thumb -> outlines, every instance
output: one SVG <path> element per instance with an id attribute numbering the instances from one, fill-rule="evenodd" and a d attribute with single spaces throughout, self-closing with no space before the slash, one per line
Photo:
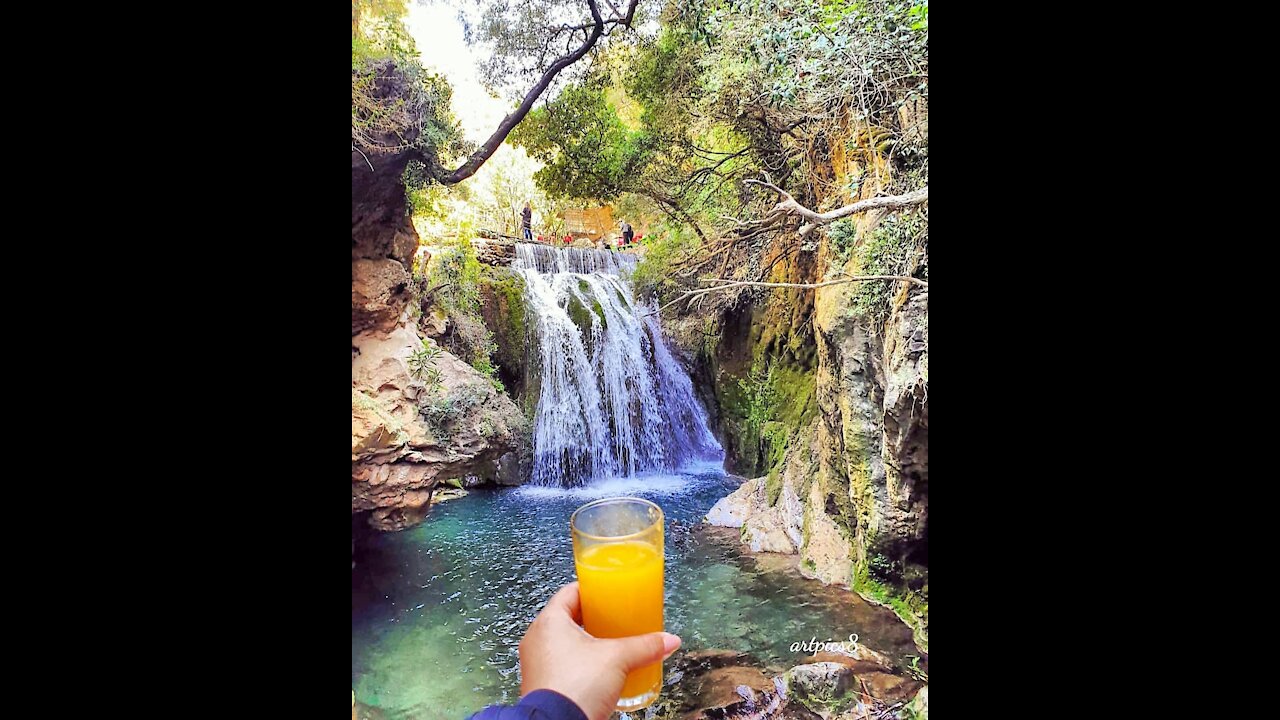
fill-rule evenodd
<path id="1" fill-rule="evenodd" d="M 678 636 L 663 631 L 641 635 L 614 639 L 604 639 L 600 641 L 607 643 L 612 656 L 621 666 L 627 672 L 661 661 L 680 647 L 682 641 Z"/>

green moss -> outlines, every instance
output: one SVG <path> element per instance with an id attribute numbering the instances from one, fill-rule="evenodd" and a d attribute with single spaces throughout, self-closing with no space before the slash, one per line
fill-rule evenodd
<path id="1" fill-rule="evenodd" d="M 890 607 L 912 630 L 916 642 L 926 653 L 928 650 L 928 604 L 927 595 L 887 585 L 872 578 L 869 573 L 869 562 L 854 566 L 852 588 L 867 600 Z"/>
<path id="2" fill-rule="evenodd" d="M 792 435 L 792 429 L 785 422 L 775 421 L 768 421 L 761 427 L 760 438 L 764 454 L 765 467 L 769 468 L 771 473 L 776 473 L 781 466 Z"/>
<path id="3" fill-rule="evenodd" d="M 505 268 L 491 268 L 487 278 L 494 291 L 495 295 L 501 298 L 504 322 L 501 332 L 510 341 L 523 344 L 526 336 L 527 308 L 523 279 L 517 274 Z"/>
<path id="4" fill-rule="evenodd" d="M 852 685 L 842 682 L 840 687 L 821 685 L 814 687 L 805 683 L 792 681 L 788 683 L 792 697 L 807 709 L 824 717 L 845 717 L 861 698 L 860 694 Z"/>
<path id="5" fill-rule="evenodd" d="M 595 313 L 600 319 L 602 332 L 603 331 L 607 330 L 607 319 L 601 303 L 596 299 L 593 298 L 592 303 L 592 308 Z"/>
<path id="6" fill-rule="evenodd" d="M 765 482 L 766 498 L 769 507 L 775 506 L 780 496 L 783 484 L 780 474 L 776 467 L 769 472 Z"/>
<path id="7" fill-rule="evenodd" d="M 815 379 L 812 371 L 804 371 L 788 365 L 779 364 L 773 371 L 775 391 L 779 400 L 775 417 L 788 428 L 797 429 L 804 428 L 817 413 L 815 394 Z"/>
<path id="8" fill-rule="evenodd" d="M 520 391 L 526 362 L 526 347 L 528 343 L 528 311 L 523 278 L 511 269 L 484 265 L 480 279 L 483 308 L 481 317 L 488 334 L 477 339 L 473 353 L 467 358 L 476 370 L 488 376 L 494 388 L 500 392 L 509 393 L 498 371 L 505 371 L 502 376 L 516 385 L 512 390 Z"/>
<path id="9" fill-rule="evenodd" d="M 585 338 L 590 336 L 592 320 L 592 311 L 587 309 L 579 299 L 574 295 L 570 295 L 566 308 L 566 310 L 571 320 L 579 329 Z"/>
<path id="10" fill-rule="evenodd" d="M 726 428 L 734 444 L 741 472 L 748 474 L 767 473 L 782 465 L 791 442 L 799 430 L 805 428 L 817 413 L 813 373 L 770 360 L 760 356 L 745 376 L 731 377 L 716 384 L 715 392 Z"/>

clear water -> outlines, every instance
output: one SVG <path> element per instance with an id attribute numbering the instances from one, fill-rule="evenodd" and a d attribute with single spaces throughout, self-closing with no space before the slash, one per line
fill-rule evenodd
<path id="1" fill-rule="evenodd" d="M 839 640 L 857 632 L 862 643 L 899 660 L 916 653 L 909 631 L 890 611 L 864 603 L 850 592 L 804 579 L 790 567 L 766 568 L 728 543 L 680 530 L 697 524 L 713 504 L 738 485 L 710 462 L 674 473 L 602 481 L 578 488 L 535 487 L 472 491 L 471 495 L 435 506 L 424 525 L 398 533 L 373 535 L 357 541 L 352 579 L 352 687 L 359 702 L 380 708 L 386 718 L 422 720 L 461 719 L 491 703 L 513 703 L 520 697 L 517 647 L 524 630 L 556 588 L 574 579 L 568 520 L 574 509 L 597 497 L 630 495 L 648 498 L 661 506 L 667 518 L 665 627 L 684 638 L 684 650 L 719 648 L 748 652 L 763 662 L 782 667 L 802 662 L 807 653 L 790 651 L 791 644 L 817 638 Z"/>

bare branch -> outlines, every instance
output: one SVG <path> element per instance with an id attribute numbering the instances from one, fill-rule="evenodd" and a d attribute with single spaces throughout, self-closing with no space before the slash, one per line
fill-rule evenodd
<path id="1" fill-rule="evenodd" d="M 801 237 L 806 237 L 814 228 L 854 214 L 876 209 L 896 209 L 926 203 L 928 199 L 928 186 L 901 195 L 870 198 L 823 213 L 818 213 L 801 205 L 788 193 L 770 182 L 752 179 L 743 182 L 761 186 L 778 193 L 781 199 L 770 212 L 799 215 L 809 221 L 799 229 Z"/>
<path id="2" fill-rule="evenodd" d="M 714 292 L 740 287 L 774 287 L 798 289 L 815 289 L 849 283 L 875 280 L 906 281 L 928 289 L 928 282 L 911 276 L 891 275 L 865 275 L 861 276 L 847 276 L 839 279 L 817 283 L 776 283 L 734 280 L 719 278 L 705 279 L 701 281 L 721 283 L 712 287 L 689 291 L 658 308 L 654 313 L 660 313 L 665 309 L 681 302 L 693 300 Z"/>
<path id="3" fill-rule="evenodd" d="M 367 155 L 356 146 L 355 143 L 352 143 L 352 150 L 360 153 L 360 154 L 365 160 L 369 167 L 371 171 L 375 171 Z"/>

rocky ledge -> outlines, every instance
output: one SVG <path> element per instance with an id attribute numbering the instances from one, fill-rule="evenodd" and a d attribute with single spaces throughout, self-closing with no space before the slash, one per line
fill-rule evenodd
<path id="1" fill-rule="evenodd" d="M 496 391 L 489 379 L 443 349 L 434 363 L 440 374 L 439 386 L 429 387 L 410 373 L 409 358 L 424 342 L 413 322 L 404 321 L 389 332 L 370 330 L 352 337 L 352 513 L 367 512 L 369 525 L 380 530 L 400 530 L 422 521 L 440 484 L 461 487 L 479 482 L 520 483 L 520 456 L 528 434 L 527 424 L 518 407 L 504 394 Z"/>
<path id="2" fill-rule="evenodd" d="M 799 556 L 798 570 L 804 576 L 828 584 L 855 590 L 867 601 L 876 604 L 886 604 L 885 597 L 876 597 L 857 584 L 851 570 L 856 564 L 855 550 L 838 521 L 839 509 L 832 513 L 828 479 L 813 470 L 815 452 L 789 452 L 781 472 L 745 481 L 737 490 L 717 502 L 705 516 L 708 525 L 738 529 L 741 542 L 752 553 L 774 553 Z M 927 620 L 899 602 L 894 608 L 900 618 L 912 628 L 917 645 L 928 651 Z M 808 439 L 802 447 L 809 451 L 819 421 L 815 420 L 801 437 Z"/>

